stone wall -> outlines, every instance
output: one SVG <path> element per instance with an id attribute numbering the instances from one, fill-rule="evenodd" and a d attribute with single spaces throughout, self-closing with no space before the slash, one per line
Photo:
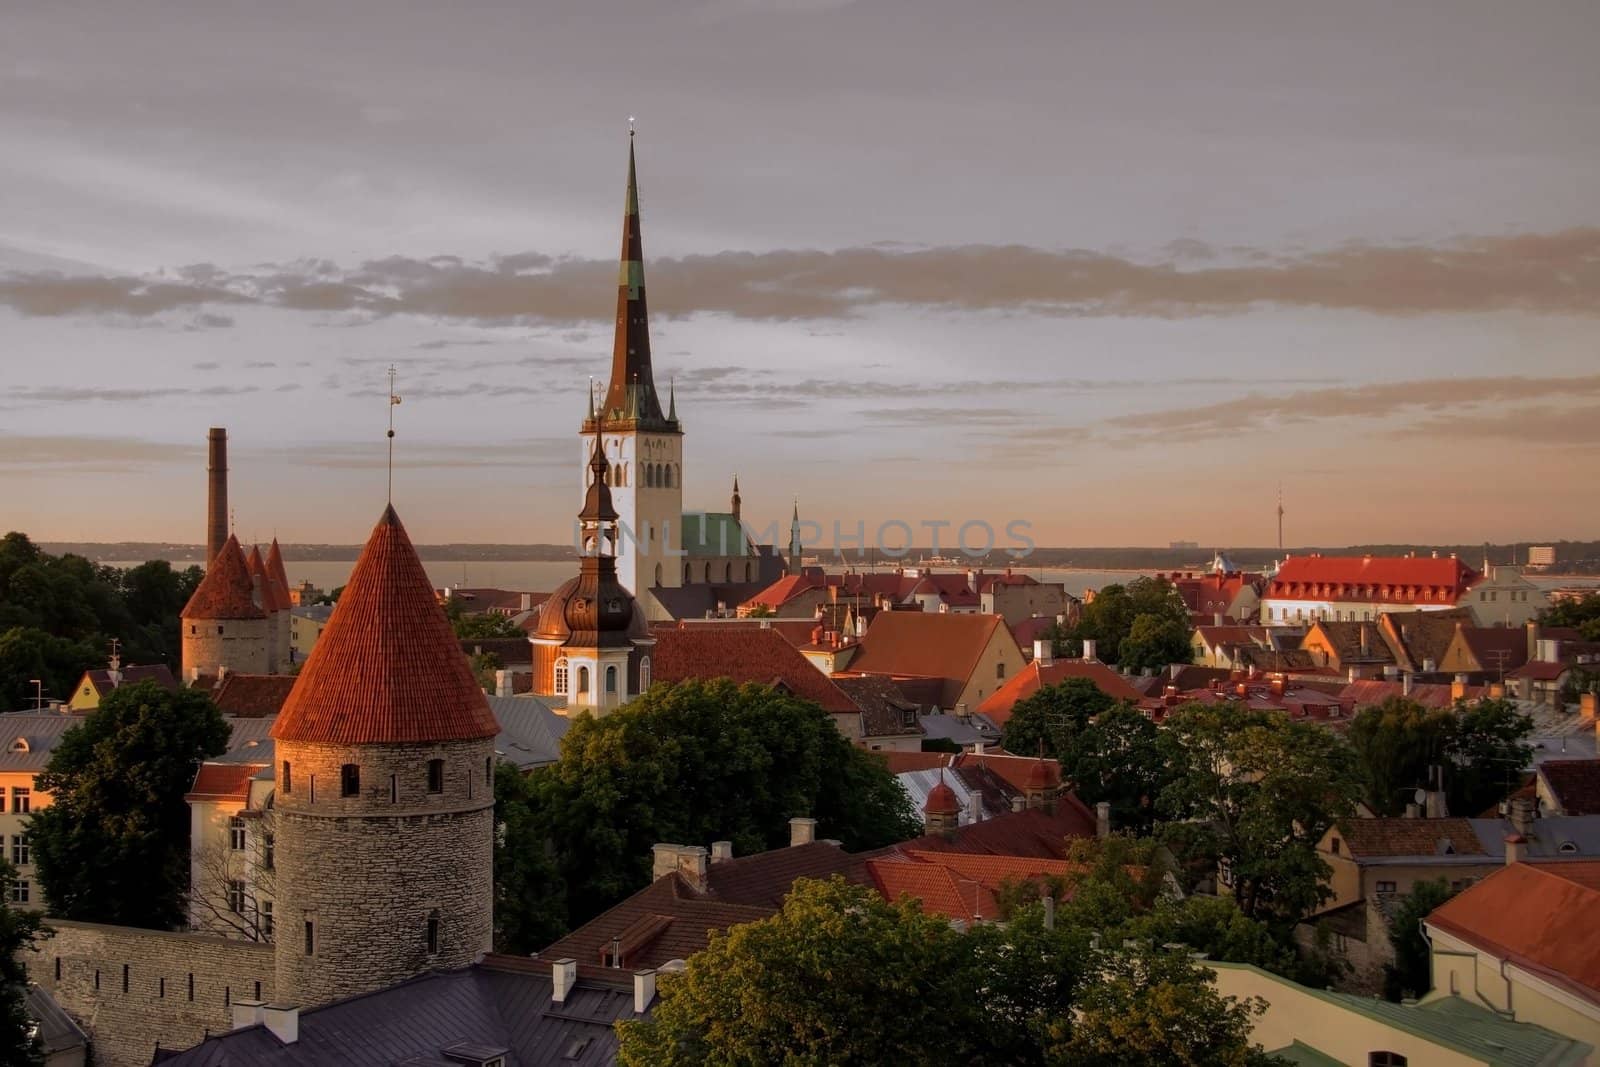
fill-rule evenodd
<path id="1" fill-rule="evenodd" d="M 223 665 L 232 673 L 270 673 L 271 636 L 274 624 L 270 618 L 246 620 L 182 620 L 181 651 L 183 681 L 188 682 L 192 671 L 197 669 L 202 673 L 213 674 Z"/>
<path id="2" fill-rule="evenodd" d="M 379 744 L 347 746 L 281 741 L 277 742 L 276 838 L 277 984 L 281 997 L 303 1007 L 385 987 L 425 971 L 465 966 L 489 949 L 492 937 L 493 747 L 490 740 L 436 744 Z M 359 767 L 359 790 L 355 796 L 341 796 L 341 767 L 346 763 Z M 426 766 L 431 759 L 443 760 L 442 790 L 430 793 Z M 284 762 L 292 767 L 292 791 L 283 787 Z M 429 943 L 429 917 L 436 917 L 433 945 Z"/>
<path id="3" fill-rule="evenodd" d="M 157 931 L 48 919 L 53 935 L 37 942 L 27 961 L 29 977 L 49 991 L 91 1036 L 96 1067 L 147 1067 L 157 1047 L 170 1050 L 189 1048 L 210 1033 L 231 1029 L 230 1003 L 236 998 L 274 1000 L 275 994 L 273 946 L 195 934 Z"/>

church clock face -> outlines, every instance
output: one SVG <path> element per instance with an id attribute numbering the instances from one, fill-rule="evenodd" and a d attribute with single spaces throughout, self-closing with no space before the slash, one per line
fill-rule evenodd
<path id="1" fill-rule="evenodd" d="M 613 614 L 620 613 L 622 605 L 620 599 L 612 598 L 606 602 L 606 611 Z"/>

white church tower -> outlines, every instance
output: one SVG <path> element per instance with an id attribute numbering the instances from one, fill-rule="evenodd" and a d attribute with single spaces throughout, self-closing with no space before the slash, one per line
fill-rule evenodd
<path id="1" fill-rule="evenodd" d="M 681 531 L 683 462 L 682 429 L 675 412 L 675 398 L 669 396 L 668 410 L 663 413 L 652 372 L 634 155 L 631 136 L 611 379 L 598 405 L 593 395 L 581 432 L 582 496 L 588 496 L 595 439 L 599 437 L 620 533 L 616 554 L 616 578 L 635 597 L 654 587 L 679 587 L 682 583 Z"/>

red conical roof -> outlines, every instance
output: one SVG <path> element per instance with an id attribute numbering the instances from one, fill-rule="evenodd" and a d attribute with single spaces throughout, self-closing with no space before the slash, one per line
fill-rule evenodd
<path id="1" fill-rule="evenodd" d="M 181 613 L 182 619 L 213 620 L 263 619 L 266 613 L 254 601 L 251 575 L 245 556 L 236 538 L 231 534 L 208 567 L 206 574 Z"/>
<path id="2" fill-rule="evenodd" d="M 941 770 L 940 780 L 929 792 L 922 811 L 928 814 L 951 815 L 960 815 L 961 805 L 955 793 L 946 783 Z"/>
<path id="3" fill-rule="evenodd" d="M 500 730 L 400 520 L 390 505 L 371 534 L 327 626 L 315 644 L 272 729 L 271 736 L 280 740 L 347 744 L 456 741 L 494 737 Z"/>
<path id="4" fill-rule="evenodd" d="M 278 540 L 274 537 L 267 552 L 264 563 L 267 576 L 274 589 L 274 594 L 277 599 L 277 610 L 287 610 L 293 606 L 289 594 L 290 588 Z"/>

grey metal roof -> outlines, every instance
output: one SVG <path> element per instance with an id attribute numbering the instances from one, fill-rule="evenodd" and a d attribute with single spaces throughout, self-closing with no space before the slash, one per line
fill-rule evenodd
<path id="1" fill-rule="evenodd" d="M 378 992 L 344 1000 L 300 1014 L 297 1043 L 285 1046 L 260 1024 L 218 1036 L 161 1061 L 165 1067 L 392 1067 L 397 1064 L 432 1064 L 449 1061 L 442 1051 L 464 1044 L 506 1049 L 506 1067 L 598 1067 L 614 1063 L 616 1052 L 615 1020 L 634 1017 L 632 990 L 580 980 L 563 1005 L 552 1002 L 551 964 L 492 957 L 484 963 L 452 971 L 427 974 Z"/>
<path id="2" fill-rule="evenodd" d="M 920 721 L 926 739 L 942 738 L 963 746 L 969 745 L 977 741 L 994 742 L 1000 738 L 1002 731 L 994 722 L 985 715 L 974 713 L 964 719 L 956 715 L 940 713 L 921 716 Z"/>
<path id="3" fill-rule="evenodd" d="M 1600 815 L 1578 816 L 1544 816 L 1534 820 L 1531 833 L 1526 835 L 1525 854 L 1529 857 L 1585 856 L 1591 858 L 1600 857 Z M 1503 861 L 1505 854 L 1505 837 L 1514 831 L 1509 819 L 1469 819 L 1473 830 L 1492 859 Z"/>
<path id="4" fill-rule="evenodd" d="M 39 1035 L 47 1055 L 70 1049 L 87 1047 L 87 1038 L 84 1032 L 41 986 L 29 984 L 25 1005 L 27 1014 L 38 1026 Z"/>
<path id="5" fill-rule="evenodd" d="M 85 714 L 42 711 L 21 711 L 0 714 L 0 771 L 42 771 L 65 731 L 84 721 Z"/>
<path id="6" fill-rule="evenodd" d="M 555 713 L 544 701 L 534 696 L 487 696 L 488 702 L 502 729 L 495 739 L 495 753 L 524 770 L 557 761 L 560 754 L 560 742 L 571 722 L 566 717 Z"/>

